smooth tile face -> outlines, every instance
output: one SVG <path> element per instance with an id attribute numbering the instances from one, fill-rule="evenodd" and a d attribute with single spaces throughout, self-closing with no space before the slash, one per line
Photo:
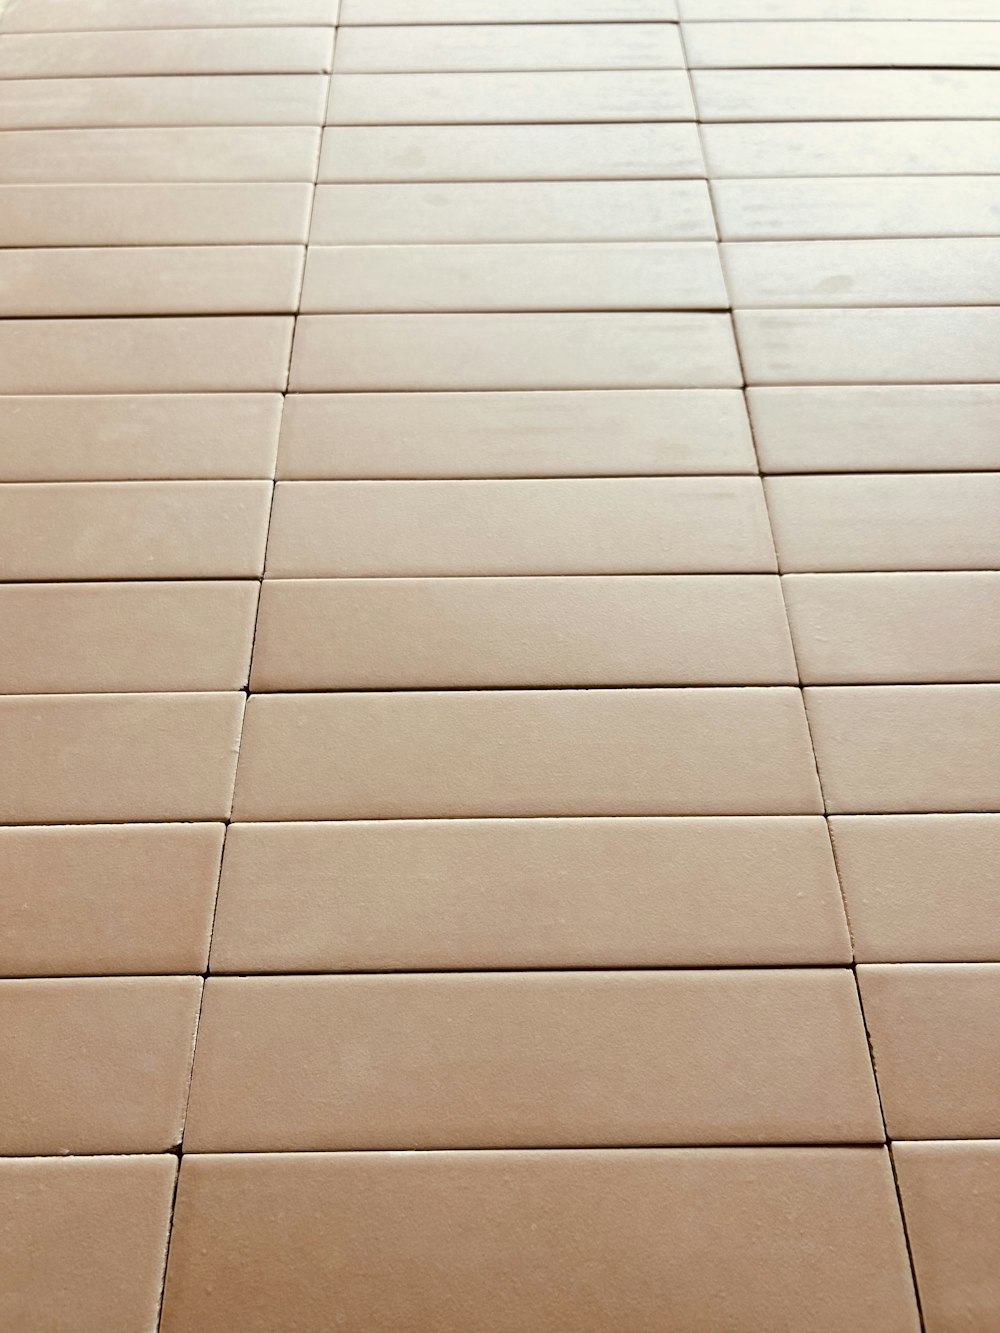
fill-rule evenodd
<path id="1" fill-rule="evenodd" d="M 0 560 L 8 580 L 78 580 L 142 578 L 259 577 L 263 562 L 271 487 L 266 481 L 201 481 L 193 482 L 81 483 L 26 483 L 0 487 Z"/>
<path id="2" fill-rule="evenodd" d="M 298 319 L 289 387 L 298 391 L 653 388 L 740 386 L 741 376 L 729 318 L 723 315 L 639 313 L 558 314 L 303 316 Z"/>
<path id="3" fill-rule="evenodd" d="M 863 965 L 858 967 L 858 978 L 888 1132 L 893 1139 L 1000 1137 L 1000 1074 L 995 1056 L 1000 1038 L 1000 964 L 932 964 Z"/>
<path id="4" fill-rule="evenodd" d="M 292 394 L 284 399 L 277 476 L 289 479 L 336 478 L 445 478 L 754 473 L 756 464 L 743 397 L 739 390 L 625 391 L 347 394 Z"/>
<path id="5" fill-rule="evenodd" d="M 850 22 L 837 15 L 836 21 L 693 23 L 685 28 L 685 44 L 691 68 L 871 67 L 996 67 L 1000 60 L 1000 23 L 964 22 Z M 934 20 L 940 20 L 947 11 L 943 5 Z"/>
<path id="6" fill-rule="evenodd" d="M 1000 810 L 1000 766 L 997 762 L 997 747 L 1000 740 L 1000 685 L 930 685 L 926 686 L 809 688 L 806 692 L 806 704 L 828 811 L 839 813 L 987 811 Z"/>
<path id="7" fill-rule="evenodd" d="M 677 19 L 675 0 L 479 0 L 471 7 L 466 0 L 422 0 L 416 10 L 411 0 L 341 0 L 340 25 L 387 25 L 417 23 L 534 23 L 627 22 Z"/>
<path id="8" fill-rule="evenodd" d="M 235 815 L 238 820 L 408 818 L 609 814 L 808 814 L 821 809 L 799 692 L 788 689 L 521 691 L 259 696 L 251 699 L 241 751 Z"/>
<path id="9" fill-rule="evenodd" d="M 862 962 L 991 961 L 1000 953 L 1000 816 L 960 814 L 921 816 L 834 817 L 830 823 L 857 959 Z"/>
<path id="10" fill-rule="evenodd" d="M 761 487 L 756 477 L 514 480 L 510 481 L 280 483 L 275 490 L 268 544 L 267 574 L 272 578 L 624 573 L 709 573 L 774 571 L 774 556 Z"/>
<path id="11" fill-rule="evenodd" d="M 229 830 L 212 946 L 212 972 L 449 970 L 453 968 L 660 967 L 847 963 L 852 955 L 825 823 L 817 817 L 747 819 L 464 820 L 232 825 Z"/>
<path id="12" fill-rule="evenodd" d="M 65 31 L 71 25 L 74 30 L 123 30 L 263 26 L 284 27 L 292 25 L 331 25 L 337 21 L 337 0 L 89 0 L 69 6 L 65 0 L 8 0 L 2 19 L 3 31 Z"/>
<path id="13" fill-rule="evenodd" d="M 996 18 L 996 12 L 993 0 L 682 0 L 685 20 L 783 20 L 864 19 L 868 20 L 915 19 L 939 20 L 945 18 L 982 20 Z"/>
<path id="14" fill-rule="evenodd" d="M 5 628 L 0 640 L 0 694 L 244 689 L 248 677 L 258 593 L 256 582 L 197 581 L 193 582 L 0 584 L 0 620 Z"/>
<path id="15" fill-rule="evenodd" d="M 9 1159 L 0 1161 L 0 1197 L 7 1268 L 4 1287 L 4 1320 L 11 1329 L 100 1329 L 107 1333 L 128 1333 L 155 1326 L 158 1315 L 177 1163 L 175 1157 L 100 1157 Z"/>
<path id="16" fill-rule="evenodd" d="M 206 985 L 185 1137 L 190 1152 L 468 1147 L 532 1147 L 791 1142 L 862 1142 L 882 1139 L 882 1125 L 853 976 L 848 969 L 783 969 L 716 972 L 533 972 L 351 977 L 212 978 Z"/>
<path id="17" fill-rule="evenodd" d="M 4 1155 L 166 1151 L 180 1141 L 202 984 L 199 977 L 105 978 L 0 981 L 0 1048 L 8 1077 L 0 1097 L 2 1120 L 0 1142 Z"/>
<path id="18" fill-rule="evenodd" d="M 695 71 L 691 77 L 701 117 L 707 121 L 757 121 L 923 119 L 993 119 L 1000 116 L 1000 73 L 993 70 L 834 70 Z"/>
<path id="19" fill-rule="evenodd" d="M 207 820 L 228 818 L 244 702 L 242 693 L 23 696 L 0 699 L 0 758 L 10 782 L 0 798 L 0 820 L 9 824 L 116 822 L 152 820 Z"/>
<path id="20" fill-rule="evenodd" d="M 0 939 L 0 974 L 7 976 L 198 973 L 205 970 L 224 833 L 223 824 L 178 824 L 13 828 L 0 829 L 0 914 L 10 927 Z"/>

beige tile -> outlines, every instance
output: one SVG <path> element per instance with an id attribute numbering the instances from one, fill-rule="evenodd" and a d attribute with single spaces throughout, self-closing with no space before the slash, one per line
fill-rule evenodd
<path id="1" fill-rule="evenodd" d="M 1000 1039 L 1000 964 L 867 964 L 858 967 L 858 978 L 888 1132 L 894 1139 L 967 1138 L 1000 1137 L 1000 1068 L 995 1057 Z"/>
<path id="2" fill-rule="evenodd" d="M 864 19 L 868 20 L 915 19 L 991 19 L 997 17 L 993 0 L 682 0 L 684 18 L 690 20 L 783 20 Z"/>
<path id="3" fill-rule="evenodd" d="M 331 478 L 488 477 L 754 473 L 756 464 L 743 398 L 739 390 L 655 390 L 617 391 L 358 394 L 291 394 L 284 401 L 277 475 L 291 479 Z"/>
<path id="4" fill-rule="evenodd" d="M 836 14 L 835 21 L 690 23 L 685 29 L 685 43 L 691 68 L 868 67 L 996 67 L 1000 62 L 1000 23 L 932 21 L 886 22 L 870 21 L 852 22 Z M 948 7 L 940 3 L 936 20 L 943 19 Z"/>
<path id="5" fill-rule="evenodd" d="M 996 428 L 1000 404 L 1000 388 L 988 385 L 917 385 L 897 386 L 782 388 L 753 388 L 747 394 L 758 454 L 764 472 L 947 471 L 966 469 L 1000 470 L 1000 440 Z"/>
<path id="6" fill-rule="evenodd" d="M 0 939 L 0 974 L 7 976 L 198 973 L 205 971 L 224 833 L 223 824 L 176 824 L 5 828 L 0 831 L 0 913 L 11 928 Z M 817 873 L 813 912 L 817 917 L 817 943 L 825 943 L 829 956 L 823 961 L 843 961 L 834 951 L 832 920 L 828 938 L 819 934 L 819 913 L 829 905 L 820 898 L 822 880 Z M 804 831 L 796 840 L 807 847 Z M 788 839 L 799 827 L 793 822 Z"/>
<path id="7" fill-rule="evenodd" d="M 601 1332 L 612 1317 L 632 1333 L 661 1333 L 668 1320 L 694 1333 L 769 1326 L 808 1327 L 811 1333 L 915 1333 L 919 1327 L 892 1178 L 885 1149 L 728 1149 L 710 1149 L 188 1157 L 183 1166 L 166 1295 L 164 1333 L 178 1333 L 200 1325 L 224 1333 L 271 1329 L 294 1319 L 304 1333 L 322 1333 L 325 1310 L 343 1311 L 345 1326 L 395 1333 L 405 1325 L 444 1333 Z M 270 1273 L 266 1286 L 244 1280 L 247 1269 Z"/>
<path id="8" fill-rule="evenodd" d="M 265 481 L 200 481 L 196 482 L 42 483 L 9 484 L 0 488 L 0 558 L 7 580 L 56 580 L 226 578 L 259 577 L 262 569 L 272 487 Z"/>
<path id="9" fill-rule="evenodd" d="M 86 0 L 68 5 L 67 0 L 8 0 L 1 23 L 5 31 L 64 31 L 72 26 L 74 30 L 156 29 L 272 26 L 280 28 L 292 25 L 332 25 L 337 19 L 337 0 Z"/>
<path id="10" fill-rule="evenodd" d="M 691 77 L 701 117 L 707 121 L 768 121 L 897 119 L 987 120 L 1000 116 L 1000 72 L 992 70 L 835 70 L 696 70 Z"/>
<path id="11" fill-rule="evenodd" d="M 742 384 L 730 319 L 720 314 L 623 313 L 303 316 L 298 321 L 289 387 L 298 391 L 676 388 L 733 387 Z"/>
<path id="12" fill-rule="evenodd" d="M 1000 740 L 1000 685 L 928 685 L 807 688 L 806 703 L 828 810 L 833 813 L 1000 811 L 1000 766 L 997 762 L 997 747 Z"/>
<path id="13" fill-rule="evenodd" d="M 542 72 L 427 74 L 337 74 L 332 78 L 328 122 L 335 124 L 422 124 L 655 121 L 682 121 L 695 119 L 690 85 L 685 71 L 631 71 Z"/>
<path id="14" fill-rule="evenodd" d="M 212 690 L 243 689 L 247 681 L 259 586 L 254 582 L 210 581 L 171 583 L 98 583 L 0 584 L 0 622 L 5 626 L 0 641 L 0 694 Z"/>
<path id="15" fill-rule="evenodd" d="M 257 696 L 250 700 L 241 753 L 234 816 L 239 820 L 409 818 L 607 814 L 812 814 L 821 808 L 800 693 L 787 688 L 731 689 L 456 692 Z"/>
<path id="16" fill-rule="evenodd" d="M 852 958 L 826 826 L 818 817 L 720 819 L 462 820 L 233 825 L 229 829 L 212 946 L 212 972 L 447 970 L 453 968 L 672 967 L 846 963 Z"/>
<path id="17" fill-rule="evenodd" d="M 172 1148 L 181 1137 L 202 985 L 200 977 L 9 980 L 0 982 L 0 1048 L 7 1077 L 0 1099 L 3 1114 L 0 1144 L 5 1155 L 152 1152 Z"/>
<path id="18" fill-rule="evenodd" d="M 959 1143 L 915 1142 L 895 1144 L 893 1151 L 927 1333 L 991 1333 L 1000 1303 L 1000 1266 L 996 1240 L 1000 1232 L 1000 1144 L 984 1141 Z"/>
<path id="19" fill-rule="evenodd" d="M 895 570 L 995 570 L 1000 564 L 1000 473 L 891 474 L 769 477 L 765 483 L 769 512 L 781 569 L 786 571 Z"/>
<path id="20" fill-rule="evenodd" d="M 274 493 L 266 572 L 273 578 L 650 573 L 749 573 L 774 571 L 775 563 L 763 494 L 757 477 L 711 478 L 611 478 L 496 481 L 279 483 Z"/>
<path id="21" fill-rule="evenodd" d="M 719 972 L 540 972 L 337 977 L 211 978 L 206 986 L 185 1136 L 188 1151 L 469 1148 L 878 1141 L 883 1129 L 854 980 L 849 969 L 756 969 Z"/>
<path id="22" fill-rule="evenodd" d="M 422 23 L 536 23 L 627 22 L 677 19 L 676 0 L 477 0 L 471 7 L 467 0 L 422 0 L 415 6 L 412 0 L 342 0 L 340 18 L 341 26 Z"/>
<path id="23" fill-rule="evenodd" d="M 955 815 L 836 817 L 829 821 L 857 958 L 861 962 L 990 961 L 1000 955 L 1000 912 L 996 911 L 1000 878 L 1000 816 L 960 813 Z"/>
<path id="24" fill-rule="evenodd" d="M 0 321 L 0 395 L 226 391 L 281 391 L 285 387 L 293 321 L 290 317 L 245 317 L 117 319 L 52 319 Z"/>
<path id="25" fill-rule="evenodd" d="M 494 125 L 344 126 L 326 127 L 319 176 L 320 181 L 443 181 L 667 179 L 705 176 L 697 126 L 683 123 L 581 124 L 577 125 Z M 3 135 L 0 135 L 0 166 L 3 161 Z"/>
<path id="26" fill-rule="evenodd" d="M 0 1161 L 0 1232 L 4 1240 L 8 1266 L 4 1283 L 4 1320 L 9 1328 L 28 1332 L 99 1329 L 104 1333 L 128 1333 L 155 1327 L 158 1317 L 177 1162 L 172 1156 L 37 1159 Z"/>
<path id="27" fill-rule="evenodd" d="M 244 695 L 232 693 L 18 696 L 0 699 L 0 755 L 9 784 L 0 798 L 0 820 L 6 824 L 219 820 L 229 817 L 237 752 L 244 707 Z"/>

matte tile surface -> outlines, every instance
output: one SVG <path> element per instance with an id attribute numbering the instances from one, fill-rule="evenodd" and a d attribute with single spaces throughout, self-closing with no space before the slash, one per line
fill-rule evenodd
<path id="1" fill-rule="evenodd" d="M 342 0 L 340 19 L 342 26 L 412 23 L 492 23 L 613 22 L 677 19 L 675 0 L 479 0 L 471 7 L 466 0 L 422 0 L 416 8 L 411 0 Z"/>
<path id="2" fill-rule="evenodd" d="M 1000 23 L 942 21 L 950 7 L 942 6 L 932 22 L 918 22 L 910 11 L 896 16 L 909 22 L 849 21 L 846 15 L 834 14 L 829 21 L 788 22 L 737 22 L 689 23 L 685 29 L 685 43 L 690 68 L 717 68 L 906 67 L 974 67 L 995 68 L 1000 62 Z"/>
<path id="3" fill-rule="evenodd" d="M 2 19 L 3 31 L 64 31 L 71 25 L 76 30 L 122 30 L 204 27 L 274 26 L 334 24 L 337 17 L 337 0 L 84 0 L 70 5 L 64 0 L 8 0 Z"/>
<path id="4" fill-rule="evenodd" d="M 891 120 L 923 119 L 994 119 L 1000 116 L 1000 70 L 836 70 L 700 70 L 691 74 L 693 88 L 701 118 L 707 121 Z"/>
<path id="5" fill-rule="evenodd" d="M 830 19 L 851 20 L 923 19 L 938 20 L 946 18 L 981 20 L 995 18 L 994 0 L 682 0 L 683 18 L 691 20 L 817 20 Z"/>

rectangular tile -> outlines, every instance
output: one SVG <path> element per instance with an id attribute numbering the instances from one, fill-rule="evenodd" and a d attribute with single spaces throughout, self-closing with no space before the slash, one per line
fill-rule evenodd
<path id="1" fill-rule="evenodd" d="M 718 819 L 462 820 L 233 825 L 229 829 L 212 944 L 212 972 L 338 972 L 494 968 L 685 967 L 847 963 L 851 952 L 827 830 L 819 817 Z"/>
<path id="2" fill-rule="evenodd" d="M 706 972 L 542 972 L 337 977 L 211 978 L 206 985 L 184 1142 L 190 1152 L 295 1150 L 622 1146 L 781 1142 L 868 1142 L 882 1140 L 882 1125 L 854 981 L 849 969 L 762 969 Z"/>
<path id="3" fill-rule="evenodd" d="M 912 10 L 903 16 L 911 22 L 852 21 L 837 14 L 835 21 L 689 23 L 685 29 L 685 42 L 690 68 L 790 68 L 834 67 L 845 69 L 860 67 L 997 67 L 1000 62 L 1000 23 L 949 21 L 922 22 L 911 19 Z M 943 19 L 946 11 L 943 5 L 935 20 Z"/>
<path id="4" fill-rule="evenodd" d="M 878 20 L 952 19 L 979 20 L 996 18 L 994 0 L 682 0 L 684 18 L 690 20 L 786 19 L 791 20 L 855 19 Z"/>
<path id="5" fill-rule="evenodd" d="M 827 809 L 832 813 L 905 813 L 1000 810 L 1000 766 L 996 763 L 1000 736 L 1000 686 L 989 684 L 891 686 L 807 688 L 805 698 Z"/>
<path id="6" fill-rule="evenodd" d="M 0 486 L 0 558 L 7 580 L 58 580 L 228 578 L 259 577 L 262 570 L 272 487 L 265 481 L 161 482 L 24 483 Z"/>
<path id="7" fill-rule="evenodd" d="M 229 816 L 244 703 L 242 692 L 222 693 L 16 696 L 0 699 L 0 756 L 9 783 L 0 796 L 0 820 L 6 824 L 221 820 Z"/>
<path id="8" fill-rule="evenodd" d="M 210 690 L 243 689 L 248 678 L 258 593 L 257 581 L 235 582 L 213 580 L 172 583 L 84 583 L 0 584 L 0 694 Z M 54 546 L 59 538 L 49 529 L 48 539 Z"/>
<path id="9" fill-rule="evenodd" d="M 649 390 L 353 394 L 290 394 L 284 401 L 277 475 L 291 479 L 332 478 L 491 477 L 755 473 L 756 462 L 742 395 L 737 389 Z"/>
<path id="10" fill-rule="evenodd" d="M 783 688 L 382 693 L 256 696 L 250 700 L 241 753 L 234 817 L 239 820 L 410 818 L 611 814 L 812 814 L 822 809 L 799 691 Z"/>
<path id="11" fill-rule="evenodd" d="M 294 25 L 331 25 L 337 22 L 337 0 L 83 0 L 69 5 L 65 0 L 8 0 L 1 24 L 5 32 L 85 30 L 122 30 L 263 26 L 284 27 Z"/>
<path id="12" fill-rule="evenodd" d="M 0 829 L 0 913 L 12 928 L 0 938 L 0 976 L 200 973 L 205 971 L 225 828 L 219 824 L 97 825 Z M 817 875 L 815 915 L 824 908 Z M 843 961 L 830 947 L 829 961 Z M 807 850 L 807 840 L 801 834 L 797 840 Z"/>
<path id="13" fill-rule="evenodd" d="M 737 387 L 743 382 L 729 318 L 722 314 L 640 313 L 591 313 L 303 316 L 298 319 L 289 388 L 300 391 L 680 388 Z"/>
<path id="14" fill-rule="evenodd" d="M 0 1050 L 8 1079 L 0 1096 L 2 1119 L 0 1142 L 4 1155 L 152 1152 L 164 1151 L 180 1143 L 202 986 L 201 977 L 181 977 L 0 980 Z"/>
<path id="15" fill-rule="evenodd" d="M 421 0 L 415 8 L 413 0 L 342 0 L 340 22 L 342 26 L 421 23 L 534 23 L 627 22 L 677 19 L 676 0 L 477 0 L 471 7 L 467 0 Z"/>
<path id="16" fill-rule="evenodd" d="M 990 70 L 838 70 L 695 71 L 691 76 L 701 117 L 707 121 L 757 121 L 923 119 L 994 119 L 1000 116 L 1000 71 Z"/>

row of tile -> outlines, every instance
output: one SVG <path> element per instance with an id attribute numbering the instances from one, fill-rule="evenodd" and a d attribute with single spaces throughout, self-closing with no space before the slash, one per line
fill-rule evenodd
<path id="1" fill-rule="evenodd" d="M 338 20 L 338 0 L 81 0 L 7 0 L 0 19 L 0 31 L 7 33 L 21 31 L 124 30 L 261 26 L 277 27 L 334 25 Z"/>

